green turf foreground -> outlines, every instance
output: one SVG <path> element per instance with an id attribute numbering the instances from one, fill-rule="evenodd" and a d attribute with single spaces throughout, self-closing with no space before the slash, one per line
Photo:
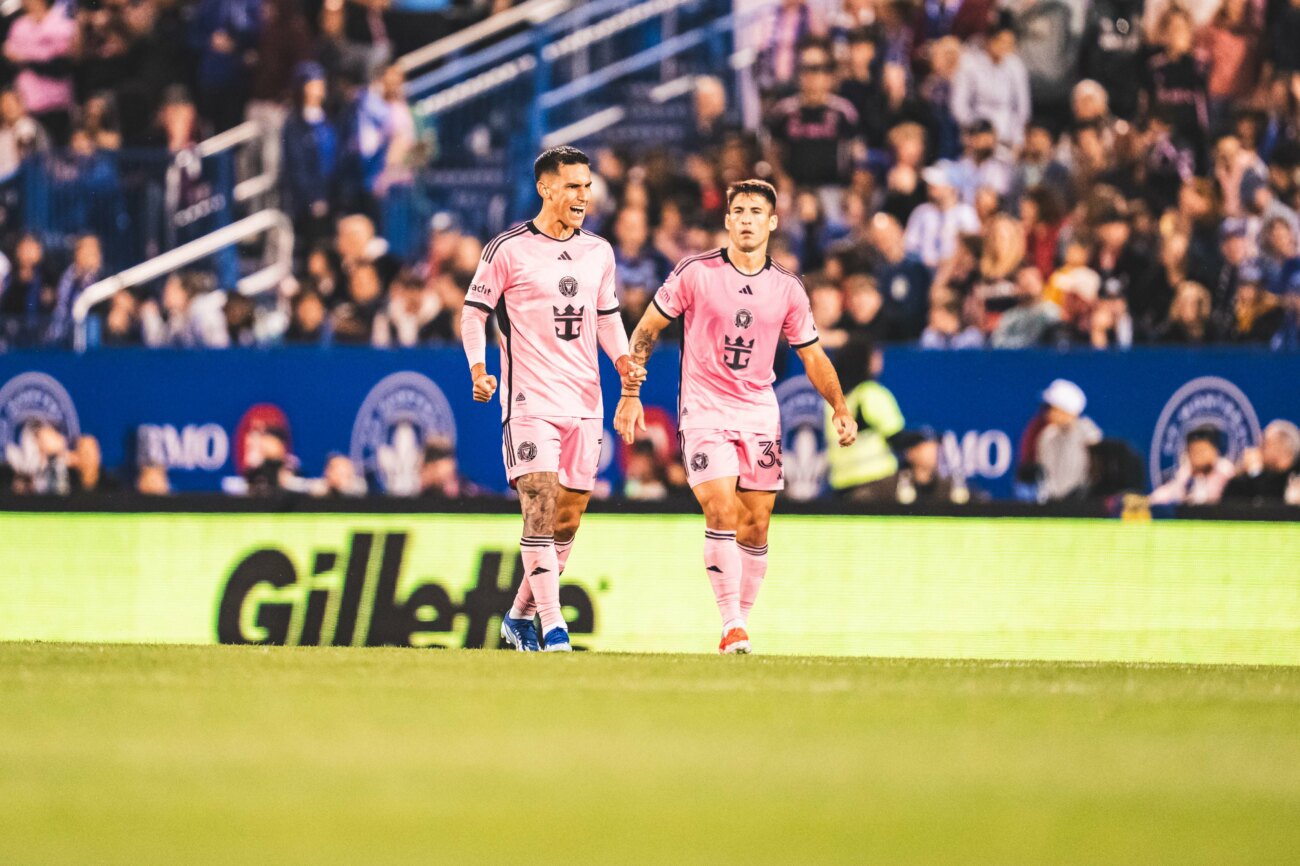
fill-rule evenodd
<path id="1" fill-rule="evenodd" d="M 528 656 L 492 651 L 0 644 L 0 863 L 396 863 L 998 863 L 1294 863 L 1300 856 L 1300 669 L 614 655 Z"/>

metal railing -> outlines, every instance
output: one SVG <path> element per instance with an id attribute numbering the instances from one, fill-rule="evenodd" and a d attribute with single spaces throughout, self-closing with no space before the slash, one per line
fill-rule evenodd
<path id="1" fill-rule="evenodd" d="M 86 319 L 91 309 L 123 289 L 137 286 L 171 273 L 186 265 L 204 259 L 221 250 L 265 233 L 272 234 L 269 245 L 275 254 L 272 262 L 238 281 L 236 288 L 241 295 L 255 295 L 275 287 L 292 272 L 293 228 L 291 220 L 281 211 L 268 209 L 247 217 L 89 286 L 76 299 L 72 312 L 76 332 L 74 344 L 78 352 L 86 349 Z"/>
<path id="2" fill-rule="evenodd" d="M 570 9 L 577 4 L 577 0 L 529 0 L 524 3 L 497 14 L 400 57 L 395 62 L 408 76 L 414 71 L 433 64 L 480 44 L 519 24 L 539 25 Z"/>

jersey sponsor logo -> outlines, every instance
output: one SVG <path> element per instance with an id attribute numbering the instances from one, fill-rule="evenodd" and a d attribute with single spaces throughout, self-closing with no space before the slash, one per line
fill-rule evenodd
<path id="1" fill-rule="evenodd" d="M 1214 376 L 1202 376 L 1187 382 L 1170 397 L 1159 417 L 1153 435 L 1150 454 L 1150 476 L 1153 487 L 1160 485 L 1176 472 L 1184 449 L 1187 433 L 1205 425 L 1220 431 L 1225 456 L 1235 463 L 1244 449 L 1259 443 L 1261 436 L 1259 421 L 1252 404 L 1243 392 L 1229 380 Z"/>
<path id="2" fill-rule="evenodd" d="M 40 464 L 40 455 L 36 440 L 36 424 L 50 423 L 72 443 L 80 436 L 79 420 L 74 403 L 65 388 L 53 377 L 41 372 L 26 372 L 13 377 L 0 390 L 0 459 L 21 472 L 33 472 Z"/>
<path id="3" fill-rule="evenodd" d="M 566 276 L 561 278 L 558 284 L 559 291 L 564 297 L 569 298 L 575 297 L 578 291 L 578 283 L 576 279 L 571 276 Z"/>
<path id="4" fill-rule="evenodd" d="M 557 260 L 567 261 L 571 261 L 573 260 L 567 251 L 563 251 L 557 258 Z"/>
<path id="5" fill-rule="evenodd" d="M 746 309 L 740 309 L 735 316 L 735 326 L 741 329 L 748 329 L 753 323 L 754 318 L 752 312 Z"/>
<path id="6" fill-rule="evenodd" d="M 734 341 L 724 335 L 724 344 L 723 361 L 726 366 L 734 370 L 741 370 L 748 367 L 755 342 L 755 338 L 746 342 L 742 336 L 737 336 Z"/>
<path id="7" fill-rule="evenodd" d="M 570 341 L 580 338 L 581 324 L 584 314 L 585 306 L 576 309 L 571 305 L 567 305 L 563 310 L 553 306 L 556 336 L 561 340 Z"/>
<path id="8" fill-rule="evenodd" d="M 519 445 L 516 452 L 518 459 L 522 462 L 527 462 L 533 460 L 537 454 L 537 446 L 532 441 L 525 441 Z"/>
<path id="9" fill-rule="evenodd" d="M 391 374 L 378 382 L 365 398 L 354 423 L 349 456 L 386 494 L 412 496 L 419 492 L 424 443 L 432 437 L 445 440 L 454 447 L 456 436 L 456 423 L 449 402 L 436 384 L 421 374 L 409 370 Z"/>
<path id="10" fill-rule="evenodd" d="M 490 294 L 489 288 L 486 284 L 480 283 L 472 283 L 469 288 L 469 293 L 472 295 L 479 295 L 486 296 Z"/>
<path id="11" fill-rule="evenodd" d="M 692 471 L 699 472 L 707 469 L 709 462 L 708 456 L 703 452 L 696 452 L 690 459 L 690 467 Z"/>
<path id="12" fill-rule="evenodd" d="M 752 295 L 754 294 L 752 289 L 748 284 L 739 290 L 739 293 L 747 295 Z"/>

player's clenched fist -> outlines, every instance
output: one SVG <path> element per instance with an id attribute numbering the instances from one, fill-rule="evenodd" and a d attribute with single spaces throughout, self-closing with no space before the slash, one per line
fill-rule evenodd
<path id="1" fill-rule="evenodd" d="M 476 402 L 487 402 L 491 400 L 497 388 L 497 381 L 496 377 L 486 373 L 482 373 L 475 376 L 473 383 L 473 397 Z"/>
<path id="2" fill-rule="evenodd" d="M 629 445 L 634 442 L 637 429 L 645 432 L 646 429 L 643 406 L 639 398 L 634 396 L 624 396 L 619 401 L 614 418 L 614 425 L 616 433 Z"/>
<path id="3" fill-rule="evenodd" d="M 845 447 L 852 445 L 857 439 L 857 423 L 845 408 L 841 408 L 833 413 L 833 423 L 837 432 L 839 445 Z"/>

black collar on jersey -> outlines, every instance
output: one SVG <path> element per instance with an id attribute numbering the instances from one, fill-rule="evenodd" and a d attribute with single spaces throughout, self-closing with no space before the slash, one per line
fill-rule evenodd
<path id="1" fill-rule="evenodd" d="M 747 273 L 743 271 L 732 262 L 730 260 L 725 246 L 720 249 L 721 257 L 741 275 L 747 277 L 755 277 L 767 270 L 772 264 L 772 260 L 770 256 L 766 256 L 763 267 L 757 272 L 753 273 Z"/>
<path id="2" fill-rule="evenodd" d="M 581 233 L 581 228 L 575 228 L 573 234 L 566 238 L 560 239 L 549 235 L 542 231 L 535 225 L 534 221 L 530 219 L 525 224 L 530 232 L 535 235 L 540 235 L 556 242 L 563 243 L 567 242 Z"/>

